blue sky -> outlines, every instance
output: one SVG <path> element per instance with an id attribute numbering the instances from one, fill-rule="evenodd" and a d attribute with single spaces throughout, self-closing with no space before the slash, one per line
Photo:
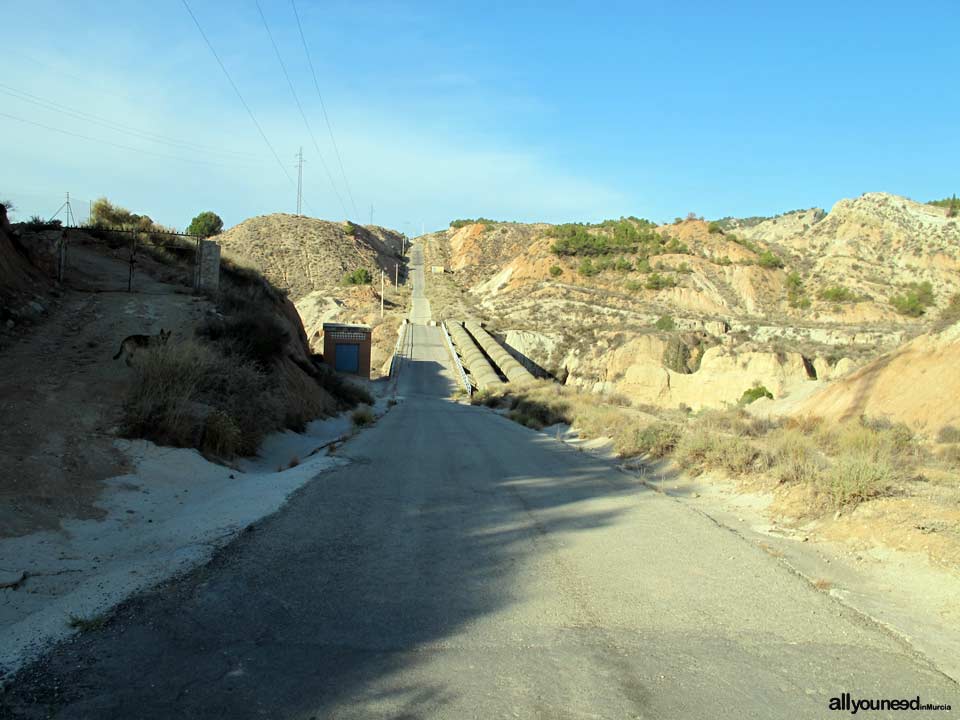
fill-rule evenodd
<path id="1" fill-rule="evenodd" d="M 520 221 L 591 221 L 631 214 L 665 222 L 691 211 L 707 216 L 772 214 L 880 190 L 925 200 L 960 192 L 960 99 L 955 91 L 956 31 L 960 24 L 960 3 L 584 2 L 527 3 L 333 2 L 296 1 L 354 201 L 350 201 L 323 118 L 289 1 L 259 0 L 321 149 L 319 157 L 294 103 L 253 0 L 187 0 L 294 181 L 294 154 L 304 146 L 306 212 L 320 217 L 368 222 L 372 203 L 375 222 L 413 234 L 445 226 L 452 218 L 481 216 Z M 230 225 L 253 215 L 295 209 L 295 192 L 217 65 L 180 0 L 155 2 L 34 2 L 6 3 L 0 74 L 0 197 L 13 199 L 22 215 L 53 213 L 69 189 L 82 217 L 86 200 L 102 196 L 169 225 L 183 227 L 200 210 L 213 209 Z M 85 112 L 135 132 L 125 133 L 63 110 Z"/>

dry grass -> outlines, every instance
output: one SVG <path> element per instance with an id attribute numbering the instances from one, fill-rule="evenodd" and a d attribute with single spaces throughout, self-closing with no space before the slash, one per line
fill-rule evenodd
<path id="1" fill-rule="evenodd" d="M 252 363 L 237 357 L 228 358 L 197 342 L 190 341 L 151 349 L 137 355 L 134 378 L 125 403 L 123 429 L 126 436 L 150 439 L 159 444 L 196 448 L 224 457 L 255 454 L 264 434 L 284 427 L 284 407 L 276 389 L 265 374 Z"/>
<path id="2" fill-rule="evenodd" d="M 361 428 L 374 424 L 375 417 L 370 407 L 362 406 L 353 411 L 350 418 L 355 428 Z"/>

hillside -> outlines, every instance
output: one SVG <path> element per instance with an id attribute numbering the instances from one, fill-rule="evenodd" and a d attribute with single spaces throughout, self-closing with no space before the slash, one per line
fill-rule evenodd
<path id="1" fill-rule="evenodd" d="M 334 222 L 281 213 L 249 218 L 216 237 L 227 255 L 240 257 L 261 269 L 268 280 L 287 291 L 292 299 L 296 301 L 314 291 L 328 290 L 341 284 L 346 273 L 363 268 L 375 274 L 382 269 L 392 282 L 401 254 L 401 235 L 385 228 Z"/>
<path id="2" fill-rule="evenodd" d="M 218 236 L 225 255 L 259 269 L 269 281 L 286 293 L 296 306 L 312 350 L 320 354 L 323 348 L 322 324 L 331 321 L 366 324 L 373 328 L 373 375 L 379 375 L 388 361 L 396 341 L 396 329 L 405 310 L 407 291 L 403 285 L 406 274 L 402 255 L 403 237 L 400 233 L 377 226 L 360 226 L 280 213 L 248 219 Z M 372 282 L 353 285 L 345 282 L 346 275 L 366 269 Z M 380 292 L 379 276 L 382 269 L 385 278 L 384 317 L 380 317 Z M 400 288 L 394 284 L 399 277 Z"/>
<path id="3" fill-rule="evenodd" d="M 564 382 L 597 391 L 621 394 L 638 403 L 698 408 L 737 401 L 744 391 L 759 383 L 779 397 L 812 382 L 832 379 L 927 330 L 960 287 L 960 224 L 943 209 L 881 192 L 841 201 L 828 213 L 816 209 L 791 212 L 775 218 L 710 222 L 693 218 L 659 226 L 634 217 L 592 225 L 563 225 L 486 222 L 467 224 L 422 238 L 430 264 L 444 264 L 449 272 L 432 285 L 436 307 L 447 305 L 451 316 L 476 316 L 488 322 L 512 346 Z"/>

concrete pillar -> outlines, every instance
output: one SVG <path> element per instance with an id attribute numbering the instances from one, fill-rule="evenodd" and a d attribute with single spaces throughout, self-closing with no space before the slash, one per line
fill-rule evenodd
<path id="1" fill-rule="evenodd" d="M 197 273 L 197 289 L 208 291 L 217 291 L 219 286 L 221 250 L 219 244 L 211 240 L 200 240 L 199 245 L 199 253 Z"/>

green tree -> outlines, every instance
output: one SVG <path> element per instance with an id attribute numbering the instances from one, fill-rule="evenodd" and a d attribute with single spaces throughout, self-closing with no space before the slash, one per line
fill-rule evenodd
<path id="1" fill-rule="evenodd" d="M 223 225 L 223 221 L 217 214 L 211 211 L 204 211 L 194 217 L 187 229 L 187 234 L 206 238 L 222 233 Z"/>

